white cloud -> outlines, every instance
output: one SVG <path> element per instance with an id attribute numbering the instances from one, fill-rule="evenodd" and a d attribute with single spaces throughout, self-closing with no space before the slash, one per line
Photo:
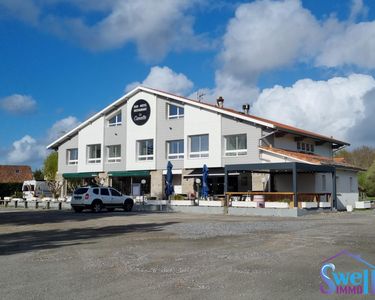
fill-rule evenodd
<path id="1" fill-rule="evenodd" d="M 20 139 L 13 142 L 12 147 L 7 155 L 7 162 L 11 164 L 22 164 L 26 163 L 28 164 L 32 164 L 38 161 L 40 161 L 46 156 L 47 152 L 44 145 L 42 145 L 29 135 L 26 135 Z"/>
<path id="2" fill-rule="evenodd" d="M 346 139 L 350 136 L 349 132 L 353 126 L 360 123 L 366 116 L 366 108 L 365 97 L 375 89 L 375 79 L 371 76 L 359 74 L 354 74 L 347 77 L 337 77 L 324 81 L 314 81 L 310 79 L 298 80 L 293 86 L 289 87 L 273 86 L 275 87 L 263 90 L 251 109 L 253 113 L 273 120 L 329 135 L 333 135 L 337 138 Z"/>
<path id="3" fill-rule="evenodd" d="M 236 10 L 235 15 L 228 23 L 223 40 L 223 46 L 218 56 L 220 66 L 215 73 L 215 86 L 211 91 L 214 95 L 224 94 L 225 98 L 232 99 L 228 103 L 234 107 L 257 97 L 257 81 L 260 75 L 264 73 L 289 67 L 293 67 L 296 63 L 302 63 L 319 67 L 329 67 L 340 68 L 348 65 L 369 69 L 375 69 L 375 21 L 355 23 L 357 19 L 367 15 L 367 7 L 359 0 L 353 0 L 349 19 L 341 22 L 333 15 L 326 19 L 319 20 L 308 10 L 304 8 L 300 0 L 289 0 L 279 1 L 265 0 L 242 4 Z"/>
<path id="4" fill-rule="evenodd" d="M 57 121 L 53 124 L 51 128 L 47 130 L 45 136 L 41 138 L 35 138 L 29 135 L 26 135 L 20 139 L 13 142 L 10 149 L 0 149 L 4 156 L 2 163 L 15 164 L 25 164 L 30 165 L 37 168 L 41 167 L 44 159 L 49 152 L 46 148 L 46 145 L 50 143 L 52 140 L 56 139 L 79 124 L 78 120 L 74 116 L 70 116 L 63 119 Z"/>
<path id="5" fill-rule="evenodd" d="M 47 138 L 47 142 L 51 142 L 55 140 L 79 125 L 79 123 L 80 123 L 76 117 L 70 116 L 69 116 L 54 123 L 52 127 L 48 130 Z"/>
<path id="6" fill-rule="evenodd" d="M 193 87 L 193 82 L 188 79 L 185 75 L 181 73 L 177 73 L 168 67 L 164 66 L 165 67 L 154 66 L 156 67 L 152 67 L 149 73 L 145 79 L 141 82 L 135 82 L 131 83 L 126 86 L 125 91 L 129 91 L 139 85 L 143 85 L 147 87 L 158 89 L 172 93 L 180 95 L 185 95 L 190 92 Z"/>
<path id="7" fill-rule="evenodd" d="M 93 50 L 104 50 L 118 48 L 130 42 L 136 44 L 140 57 L 145 60 L 150 61 L 161 59 L 171 50 L 196 49 L 207 47 L 207 43 L 201 38 L 195 35 L 193 28 L 194 19 L 189 11 L 196 6 L 201 5 L 200 1 L 193 0 L 159 0 L 125 1 L 121 0 L 101 1 L 92 1 L 82 0 L 76 1 L 68 0 L 14 1 L 6 0 L 6 5 L 0 3 L 0 7 L 5 6 L 9 14 L 28 22 L 31 17 L 18 14 L 19 10 L 26 11 L 31 4 L 38 12 L 34 14 L 33 19 L 39 28 L 53 33 L 66 39 L 75 41 L 84 47 Z M 53 8 L 62 3 L 68 3 L 78 9 L 75 17 L 53 14 Z M 87 22 L 92 12 L 99 12 L 104 17 L 93 23 Z"/>
<path id="8" fill-rule="evenodd" d="M 20 114 L 34 111 L 36 108 L 36 102 L 31 96 L 16 94 L 12 95 L 4 98 L 0 100 L 0 109 L 2 109 L 7 112 L 15 114 Z"/>

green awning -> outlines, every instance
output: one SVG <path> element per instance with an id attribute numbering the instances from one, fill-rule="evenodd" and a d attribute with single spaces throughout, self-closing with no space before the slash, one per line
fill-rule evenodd
<path id="1" fill-rule="evenodd" d="M 115 177 L 143 177 L 150 176 L 150 171 L 147 171 L 141 170 L 139 171 L 116 171 L 108 172 L 108 176 Z"/>
<path id="2" fill-rule="evenodd" d="M 85 172 L 81 173 L 63 173 L 63 178 L 67 179 L 82 178 L 89 178 L 98 176 L 98 172 Z"/>

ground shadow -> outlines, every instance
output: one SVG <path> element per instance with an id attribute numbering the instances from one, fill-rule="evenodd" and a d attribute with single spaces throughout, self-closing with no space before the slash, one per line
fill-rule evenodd
<path id="1" fill-rule="evenodd" d="M 175 224 L 177 222 L 165 222 L 163 223 L 133 224 L 127 225 L 110 226 L 102 227 L 90 227 L 81 229 L 77 228 L 65 230 L 57 230 L 59 229 L 40 231 L 36 230 L 10 233 L 0 235 L 0 256 L 27 252 L 37 250 L 57 248 L 72 245 L 94 242 L 95 239 L 110 237 L 130 233 L 155 232 L 162 231 L 164 227 Z"/>
<path id="2" fill-rule="evenodd" d="M 155 212 L 125 212 L 122 210 L 117 210 L 113 212 L 109 212 L 105 210 L 99 213 L 93 213 L 90 211 L 85 211 L 81 213 L 76 213 L 70 210 L 29 210 L 23 209 L 18 211 L 12 210 L 8 212 L 6 208 L 0 211 L 0 225 L 34 225 L 50 223 L 57 223 L 71 221 L 80 221 L 93 220 L 103 218 L 134 215 L 149 214 Z"/>

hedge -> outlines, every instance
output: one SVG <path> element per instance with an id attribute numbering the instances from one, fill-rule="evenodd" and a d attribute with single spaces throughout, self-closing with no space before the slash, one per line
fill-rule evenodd
<path id="1" fill-rule="evenodd" d="M 1 198 L 11 196 L 16 192 L 21 192 L 22 190 L 22 183 L 0 183 L 0 196 Z"/>

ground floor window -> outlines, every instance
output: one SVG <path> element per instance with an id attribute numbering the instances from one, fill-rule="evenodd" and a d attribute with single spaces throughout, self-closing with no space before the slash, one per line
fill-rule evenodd
<path id="1" fill-rule="evenodd" d="M 150 194 L 151 178 L 151 176 L 136 176 L 132 177 L 112 177 L 112 187 L 118 190 L 122 193 L 126 195 L 131 195 L 135 196 L 148 195 Z M 146 183 L 142 185 L 142 179 L 145 179 Z"/>

